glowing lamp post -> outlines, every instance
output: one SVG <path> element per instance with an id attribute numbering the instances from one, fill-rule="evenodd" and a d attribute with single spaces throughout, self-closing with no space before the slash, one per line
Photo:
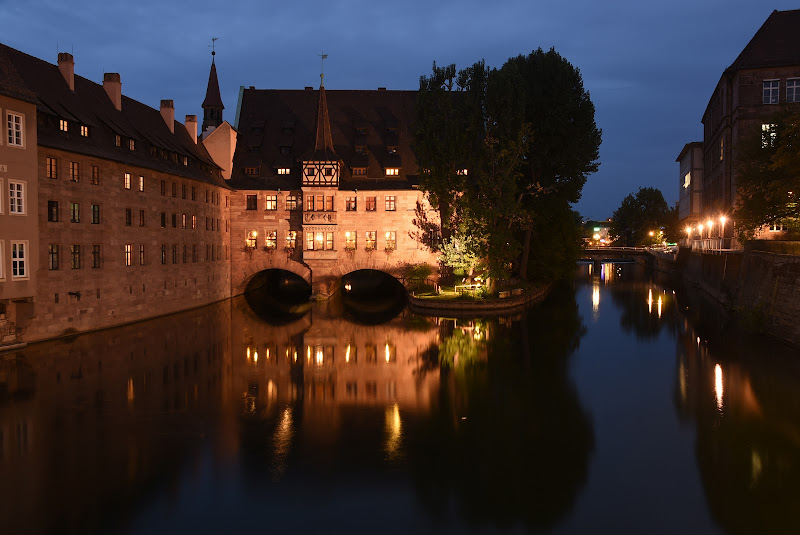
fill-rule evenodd
<path id="1" fill-rule="evenodd" d="M 724 228 L 726 221 L 727 220 L 725 216 L 720 216 L 720 226 L 721 232 L 720 230 L 720 235 L 722 239 L 721 245 L 721 249 L 724 245 L 724 241 L 725 237 Z"/>

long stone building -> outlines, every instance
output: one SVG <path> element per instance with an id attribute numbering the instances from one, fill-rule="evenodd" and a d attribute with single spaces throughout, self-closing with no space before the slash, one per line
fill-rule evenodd
<path id="1" fill-rule="evenodd" d="M 244 292 L 257 274 L 270 269 L 286 270 L 306 279 L 316 294 L 331 295 L 343 275 L 362 269 L 379 270 L 399 277 L 405 264 L 425 262 L 437 267 L 437 258 L 414 238 L 414 217 L 431 210 L 418 186 L 417 163 L 410 143 L 415 91 L 330 91 L 308 88 L 298 91 L 241 89 L 234 126 L 224 120 L 216 67 L 212 59 L 200 132 L 196 115 L 188 115 L 183 124 L 174 119 L 173 101 L 165 99 L 157 110 L 122 94 L 120 73 L 106 73 L 101 85 L 75 74 L 73 55 L 61 52 L 55 65 L 0 44 L 0 109 L 4 117 L 0 162 L 0 344 L 7 346 L 117 325 L 200 306 Z"/>

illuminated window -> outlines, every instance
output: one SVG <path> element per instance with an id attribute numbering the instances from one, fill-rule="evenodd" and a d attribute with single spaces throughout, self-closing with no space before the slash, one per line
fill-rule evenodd
<path id="1" fill-rule="evenodd" d="M 19 147 L 24 147 L 24 138 L 23 134 L 24 122 L 23 115 L 8 111 L 6 114 L 7 136 L 6 138 L 8 146 Z"/>
<path id="2" fill-rule="evenodd" d="M 68 132 L 68 121 L 64 119 L 60 119 L 59 122 L 59 129 L 64 132 Z"/>
<path id="3" fill-rule="evenodd" d="M 75 182 L 79 182 L 80 176 L 80 166 L 79 162 L 70 162 L 70 181 Z"/>
<path id="4" fill-rule="evenodd" d="M 99 185 L 100 181 L 100 177 L 99 168 L 98 166 L 92 166 L 91 169 L 92 169 L 91 180 L 92 185 Z"/>
<path id="5" fill-rule="evenodd" d="M 257 208 L 257 195 L 247 195 L 246 198 L 246 210 L 256 210 Z"/>
<path id="6" fill-rule="evenodd" d="M 251 230 L 246 233 L 246 247 L 254 249 L 257 245 L 257 230 Z"/>
<path id="7" fill-rule="evenodd" d="M 265 206 L 265 210 L 272 211 L 277 210 L 277 195 L 267 195 L 266 198 Z"/>
<path id="8" fill-rule="evenodd" d="M 762 148 L 774 147 L 777 135 L 777 124 L 772 124 L 762 123 L 761 128 Z"/>
<path id="9" fill-rule="evenodd" d="M 369 196 L 365 198 L 366 204 L 366 208 L 365 206 L 366 211 L 376 211 L 376 197 L 374 196 L 369 197 Z"/>
<path id="10" fill-rule="evenodd" d="M 334 233 L 332 232 L 329 232 L 325 233 L 325 249 L 328 250 L 333 250 L 334 248 Z"/>
<path id="11" fill-rule="evenodd" d="M 140 243 L 139 248 L 139 265 L 145 265 L 145 245 Z"/>
<path id="12" fill-rule="evenodd" d="M 128 142 L 128 147 L 131 151 L 135 150 L 135 143 L 134 139 L 129 139 Z"/>
<path id="13" fill-rule="evenodd" d="M 130 190 L 131 188 L 131 177 L 130 173 L 125 172 L 127 173 L 124 173 L 124 189 Z"/>
<path id="14" fill-rule="evenodd" d="M 356 249 L 356 241 L 357 231 L 345 231 L 345 248 L 353 250 Z"/>
<path id="15" fill-rule="evenodd" d="M 307 195 L 306 198 L 306 211 L 314 211 L 315 201 L 314 196 L 312 195 Z"/>
<path id="16" fill-rule="evenodd" d="M 457 174 L 461 176 L 465 176 L 468 175 L 468 169 L 464 168 L 457 171 Z"/>
<path id="17" fill-rule="evenodd" d="M 779 94 L 779 80 L 763 80 L 763 91 L 762 104 L 778 104 Z"/>
<path id="18" fill-rule="evenodd" d="M 790 103 L 795 102 L 800 102 L 800 77 L 795 79 L 788 79 L 786 82 L 786 101 Z"/>
<path id="19" fill-rule="evenodd" d="M 349 196 L 347 197 L 346 198 L 346 211 L 356 211 L 357 207 L 357 197 L 353 196 Z"/>
<path id="20" fill-rule="evenodd" d="M 386 168 L 385 171 L 385 175 L 388 176 L 398 176 L 399 174 L 399 168 Z"/>
<path id="21" fill-rule="evenodd" d="M 132 264 L 132 244 L 125 244 L 124 248 L 125 258 L 125 266 L 131 266 Z"/>
<path id="22" fill-rule="evenodd" d="M 100 206 L 96 204 L 92 204 L 91 207 L 91 224 L 99 224 L 100 222 Z"/>
<path id="23" fill-rule="evenodd" d="M 59 245 L 55 244 L 50 244 L 48 247 L 48 266 L 49 270 L 59 270 Z"/>
<path id="24" fill-rule="evenodd" d="M 70 222 L 75 223 L 80 223 L 80 204 L 76 202 L 70 202 Z"/>
<path id="25" fill-rule="evenodd" d="M 386 243 L 385 241 L 385 249 L 392 250 L 396 249 L 396 231 L 387 231 L 385 234 Z"/>
<path id="26" fill-rule="evenodd" d="M 88 137 L 89 135 L 89 130 L 88 126 L 84 125 L 81 125 L 80 128 L 80 135 L 83 137 Z"/>
<path id="27" fill-rule="evenodd" d="M 57 171 L 57 158 L 46 157 L 46 178 L 56 179 L 58 174 Z"/>
<path id="28" fill-rule="evenodd" d="M 367 168 L 363 167 L 352 168 L 352 174 L 355 176 L 366 176 L 367 174 Z"/>
<path id="29" fill-rule="evenodd" d="M 770 225 L 770 232 L 782 232 L 784 229 L 782 222 L 776 222 Z"/>
<path id="30" fill-rule="evenodd" d="M 196 215 L 192 215 L 191 218 L 191 229 L 194 230 L 196 229 Z"/>
<path id="31" fill-rule="evenodd" d="M 138 191 L 143 192 L 144 192 L 145 182 L 145 180 L 143 176 L 139 176 L 138 185 Z"/>
<path id="32" fill-rule="evenodd" d="M 333 211 L 334 200 L 334 196 L 327 196 L 325 199 L 325 211 Z"/>
<path id="33" fill-rule="evenodd" d="M 685 189 L 689 188 L 689 187 L 691 183 L 691 171 L 684 176 L 684 182 L 683 186 Z"/>
<path id="34" fill-rule="evenodd" d="M 278 168 L 278 174 L 281 175 L 289 175 L 290 173 L 290 168 Z"/>
<path id="35" fill-rule="evenodd" d="M 719 161 L 723 161 L 724 155 L 724 138 L 720 138 L 719 149 Z"/>
<path id="36" fill-rule="evenodd" d="M 277 247 L 277 230 L 266 231 L 265 242 L 265 246 L 268 248 L 273 249 Z"/>
<path id="37" fill-rule="evenodd" d="M 297 195 L 293 195 L 289 194 L 291 195 L 287 195 L 286 202 L 286 210 L 293 211 L 297 209 Z"/>
<path id="38" fill-rule="evenodd" d="M 309 250 L 314 250 L 315 248 L 315 237 L 313 232 L 306 232 L 306 249 Z M 321 249 L 321 244 L 320 247 Z"/>
<path id="39" fill-rule="evenodd" d="M 388 211 L 395 211 L 396 209 L 396 196 L 386 196 L 385 199 L 385 210 Z"/>
<path id="40" fill-rule="evenodd" d="M 296 246 L 297 232 L 295 231 L 289 230 L 291 231 L 286 231 L 286 247 L 294 249 Z"/>
<path id="41" fill-rule="evenodd" d="M 365 231 L 365 249 L 371 250 L 376 248 L 376 237 L 377 231 Z"/>
<path id="42" fill-rule="evenodd" d="M 182 223 L 181 227 L 182 229 L 186 229 L 187 227 L 187 219 L 186 214 L 182 214 Z"/>

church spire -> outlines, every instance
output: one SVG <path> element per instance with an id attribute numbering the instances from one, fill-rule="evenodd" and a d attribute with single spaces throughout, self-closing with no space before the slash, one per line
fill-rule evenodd
<path id="1" fill-rule="evenodd" d="M 214 60 L 215 53 L 214 46 L 217 38 L 212 38 L 212 61 L 206 95 L 202 105 L 204 112 L 204 116 L 202 126 L 202 130 L 205 135 L 207 130 L 210 131 L 222 124 L 224 106 L 221 98 L 216 68 Z"/>
<path id="2" fill-rule="evenodd" d="M 327 101 L 324 85 L 324 73 L 320 73 L 320 77 L 319 102 L 318 108 L 315 150 L 315 158 L 319 160 L 339 160 L 334 151 L 331 131 Z M 327 54 L 320 54 L 323 60 L 327 58 Z"/>

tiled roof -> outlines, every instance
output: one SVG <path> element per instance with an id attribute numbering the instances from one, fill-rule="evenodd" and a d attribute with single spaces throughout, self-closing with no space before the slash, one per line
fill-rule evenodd
<path id="1" fill-rule="evenodd" d="M 38 145 L 106 159 L 222 186 L 227 186 L 219 174 L 219 169 L 201 143 L 195 143 L 182 123 L 174 121 L 174 134 L 167 126 L 160 111 L 123 95 L 121 111 L 115 108 L 102 86 L 78 75 L 74 75 L 74 91 L 70 90 L 57 66 L 4 45 L 0 44 L 0 65 L 12 65 L 16 73 L 17 83 L 21 82 L 26 90 L 35 96 L 39 118 L 37 131 Z M 134 150 L 116 145 L 116 135 L 134 140 Z M 65 119 L 71 123 L 69 132 L 59 131 L 59 119 Z M 87 138 L 80 135 L 80 125 L 89 126 L 90 134 Z M 8 82 L 7 70 L 0 69 L 0 84 Z M 189 162 L 185 167 L 182 162 L 185 156 Z"/>
<path id="2" fill-rule="evenodd" d="M 736 59 L 726 71 L 733 71 L 752 68 L 793 65 L 800 65 L 800 10 L 780 11 L 774 10 Z"/>
<path id="3" fill-rule="evenodd" d="M 358 90 L 329 90 L 325 89 L 333 151 L 343 163 L 339 189 L 410 189 L 418 183 L 417 162 L 411 146 L 416 91 Z M 244 89 L 237 115 L 239 136 L 234 159 L 231 186 L 242 189 L 276 189 L 275 184 L 284 184 L 294 189 L 301 188 L 300 161 L 309 157 L 317 147 L 317 118 L 320 107 L 320 93 L 316 90 L 272 90 Z M 385 177 L 385 167 L 400 167 L 399 176 Z M 366 176 L 352 176 L 352 167 L 366 168 Z M 291 167 L 292 175 L 277 175 L 277 167 Z M 257 168 L 257 176 L 244 175 L 244 168 Z"/>

